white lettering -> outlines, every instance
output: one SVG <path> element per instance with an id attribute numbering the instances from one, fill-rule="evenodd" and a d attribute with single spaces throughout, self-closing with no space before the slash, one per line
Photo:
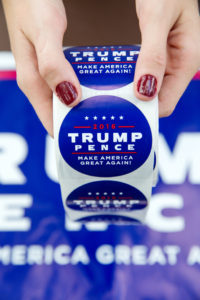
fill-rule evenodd
<path id="1" fill-rule="evenodd" d="M 147 252 L 148 248 L 147 247 L 142 245 L 137 245 L 139 246 L 134 246 L 132 250 L 132 260 L 133 264 L 140 265 L 144 265 L 146 264 L 146 260 Z"/>
<path id="2" fill-rule="evenodd" d="M 90 260 L 86 250 L 83 246 L 80 245 L 75 248 L 73 253 L 71 257 L 71 264 L 75 265 L 79 263 L 86 264 L 84 265 L 89 264 Z"/>
<path id="3" fill-rule="evenodd" d="M 102 137 L 103 134 L 101 133 L 97 133 L 97 141 L 101 143 L 105 143 L 109 141 L 109 134 L 108 133 L 104 133 L 104 140 Z"/>
<path id="4" fill-rule="evenodd" d="M 116 146 L 114 147 L 116 151 L 121 151 L 122 150 L 121 145 L 122 144 L 116 144 L 118 145 L 114 145 Z"/>
<path id="5" fill-rule="evenodd" d="M 141 139 L 143 135 L 141 135 L 143 134 L 139 132 L 135 132 L 131 134 L 131 141 L 134 142 L 138 139 Z"/>
<path id="6" fill-rule="evenodd" d="M 83 143 L 90 142 L 88 143 L 93 143 L 93 134 L 89 133 L 82 133 L 82 141 Z"/>
<path id="7" fill-rule="evenodd" d="M 68 133 L 68 137 L 72 138 L 71 139 L 71 143 L 76 143 L 76 138 L 80 135 L 77 133 Z"/>
<path id="8" fill-rule="evenodd" d="M 166 245 L 164 248 L 164 250 L 168 257 L 168 263 L 171 265 L 175 265 L 177 262 L 177 256 L 180 251 L 180 247 L 175 245 Z"/>
<path id="9" fill-rule="evenodd" d="M 148 260 L 149 265 L 153 265 L 157 263 L 161 265 L 165 265 L 167 263 L 166 258 L 161 248 L 159 247 L 161 246 L 153 246 L 151 250 L 149 255 Z"/>
<path id="10" fill-rule="evenodd" d="M 21 136 L 17 134 L 13 133 L 0 133 L 0 183 L 3 184 L 22 184 L 26 183 L 27 180 L 25 176 L 21 170 L 19 166 L 24 161 L 27 156 L 28 151 L 28 147 L 25 139 Z"/>
<path id="11" fill-rule="evenodd" d="M 117 143 L 118 142 L 127 142 L 127 133 L 124 132 L 120 134 L 118 133 L 113 133 L 113 142 Z"/>
<path id="12" fill-rule="evenodd" d="M 196 184 L 200 184 L 200 154 L 199 156 L 200 150 L 200 133 L 183 133 L 179 135 L 179 136 L 176 142 L 173 152 L 172 152 L 167 144 L 165 139 L 163 135 L 160 135 L 159 140 L 159 167 L 160 175 L 165 183 L 170 184 L 180 184 L 184 182 L 186 178 L 187 174 L 189 179 L 191 183 Z"/>
<path id="13" fill-rule="evenodd" d="M 184 230 L 185 226 L 185 222 L 183 217 L 179 216 L 168 217 L 163 215 L 162 212 L 165 209 L 177 209 L 179 210 L 183 208 L 183 203 L 184 203 L 182 198 L 180 195 L 172 194 L 168 194 L 162 193 L 164 194 L 159 194 L 153 195 L 150 204 L 146 219 L 146 221 L 149 227 L 154 230 L 161 232 L 178 232 Z"/>
<path id="14" fill-rule="evenodd" d="M 102 264 L 106 265 L 110 264 L 114 262 L 114 256 L 113 249 L 111 245 L 103 245 L 99 247 L 98 247 L 96 251 L 96 257 L 97 261 L 101 263 Z"/>
<path id="15" fill-rule="evenodd" d="M 16 245 L 15 247 L 14 245 L 11 255 L 11 263 L 14 265 L 25 265 L 26 263 L 26 246 L 22 245 Z"/>
<path id="16" fill-rule="evenodd" d="M 131 260 L 130 258 L 131 254 L 130 247 L 125 245 L 117 245 L 115 248 L 115 261 L 117 264 L 121 264 L 130 265 Z"/>
<path id="17" fill-rule="evenodd" d="M 31 207 L 32 203 L 32 196 L 27 194 L 20 194 L 16 195 L 12 194 L 11 195 L 7 194 L 1 194 L 0 197 L 0 231 L 27 231 L 29 230 L 31 226 L 31 222 L 29 218 L 25 217 L 24 218 L 25 208 Z"/>
<path id="18" fill-rule="evenodd" d="M 56 247 L 54 253 L 54 258 L 55 262 L 59 264 L 60 265 L 64 265 L 69 264 L 70 260 L 69 255 L 71 252 L 71 247 L 67 245 L 60 245 Z"/>

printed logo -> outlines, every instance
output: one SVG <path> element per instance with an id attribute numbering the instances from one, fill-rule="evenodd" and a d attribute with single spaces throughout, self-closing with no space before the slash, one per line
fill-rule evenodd
<path id="1" fill-rule="evenodd" d="M 145 196 L 137 189 L 127 184 L 115 181 L 98 181 L 83 185 L 75 190 L 67 197 L 66 201 L 66 205 L 70 208 L 76 210 L 95 212 L 100 211 L 109 211 L 109 212 L 137 210 L 145 208 L 147 205 L 147 200 Z"/>
<path id="2" fill-rule="evenodd" d="M 106 96 L 97 96 L 89 98 L 83 101 L 77 106 L 70 110 L 63 122 L 60 129 L 59 138 L 59 143 L 60 151 L 64 159 L 71 167 L 80 172 L 88 175 L 102 177 L 109 177 L 118 176 L 130 173 L 140 167 L 147 159 L 150 153 L 152 145 L 152 136 L 150 127 L 146 119 L 140 110 L 134 105 L 128 101 L 118 97 L 105 95 Z"/>
<path id="3" fill-rule="evenodd" d="M 111 90 L 119 88 L 124 86 L 132 82 L 134 77 L 136 61 L 137 61 L 138 55 L 140 48 L 139 46 L 100 46 L 96 47 L 79 47 L 69 48 L 64 51 L 65 56 L 74 68 L 75 72 L 79 79 L 81 85 L 85 86 L 89 88 L 100 90 Z"/>

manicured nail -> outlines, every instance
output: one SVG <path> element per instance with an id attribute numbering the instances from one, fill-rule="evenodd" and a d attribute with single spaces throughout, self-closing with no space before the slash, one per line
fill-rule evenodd
<path id="1" fill-rule="evenodd" d="M 155 76 L 148 74 L 141 76 L 137 84 L 137 89 L 138 93 L 147 97 L 152 97 L 156 94 L 157 90 L 157 78 L 156 80 Z"/>
<path id="2" fill-rule="evenodd" d="M 69 105 L 75 101 L 78 95 L 77 91 L 75 87 L 72 83 L 65 81 L 60 83 L 56 86 L 56 92 L 58 97 L 64 104 Z"/>

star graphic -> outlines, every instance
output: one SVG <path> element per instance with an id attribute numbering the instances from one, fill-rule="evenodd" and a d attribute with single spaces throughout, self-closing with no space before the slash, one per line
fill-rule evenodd
<path id="1" fill-rule="evenodd" d="M 123 120 L 124 117 L 122 116 L 118 117 L 121 119 L 119 120 Z"/>
<path id="2" fill-rule="evenodd" d="M 94 116 L 93 119 L 96 120 L 97 120 L 97 116 Z"/>
<path id="3" fill-rule="evenodd" d="M 111 116 L 111 120 L 114 120 L 116 118 L 113 116 Z"/>
<path id="4" fill-rule="evenodd" d="M 112 195 L 115 195 L 115 192 L 112 192 Z"/>
<path id="5" fill-rule="evenodd" d="M 106 116 L 103 116 L 102 119 L 105 120 L 106 118 Z"/>
<path id="6" fill-rule="evenodd" d="M 96 195 L 99 195 L 101 193 L 97 192 L 96 191 Z"/>
<path id="7" fill-rule="evenodd" d="M 87 116 L 85 116 L 85 120 L 88 120 L 90 118 Z"/>
<path id="8" fill-rule="evenodd" d="M 118 193 L 121 195 L 123 195 L 123 192 Z"/>
<path id="9" fill-rule="evenodd" d="M 107 192 L 105 192 L 104 195 L 107 195 Z"/>
<path id="10" fill-rule="evenodd" d="M 88 195 L 92 195 L 92 193 L 90 192 L 88 192 Z"/>

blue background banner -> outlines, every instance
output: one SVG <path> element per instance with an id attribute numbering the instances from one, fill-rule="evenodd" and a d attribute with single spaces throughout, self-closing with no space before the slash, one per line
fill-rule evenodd
<path id="1" fill-rule="evenodd" d="M 121 300 L 132 299 L 136 300 L 185 299 L 200 299 L 200 195 L 200 80 L 193 80 L 184 94 L 172 116 L 160 120 L 159 159 L 159 182 L 154 191 L 147 219 L 147 225 L 106 225 L 106 223 L 90 223 L 83 225 L 71 222 L 66 218 L 62 204 L 59 186 L 57 182 L 54 154 L 54 144 L 43 128 L 28 101 L 18 87 L 13 77 L 13 71 L 1 72 L 0 90 L 0 300 L 63 300 L 68 299 L 83 300 Z"/>

